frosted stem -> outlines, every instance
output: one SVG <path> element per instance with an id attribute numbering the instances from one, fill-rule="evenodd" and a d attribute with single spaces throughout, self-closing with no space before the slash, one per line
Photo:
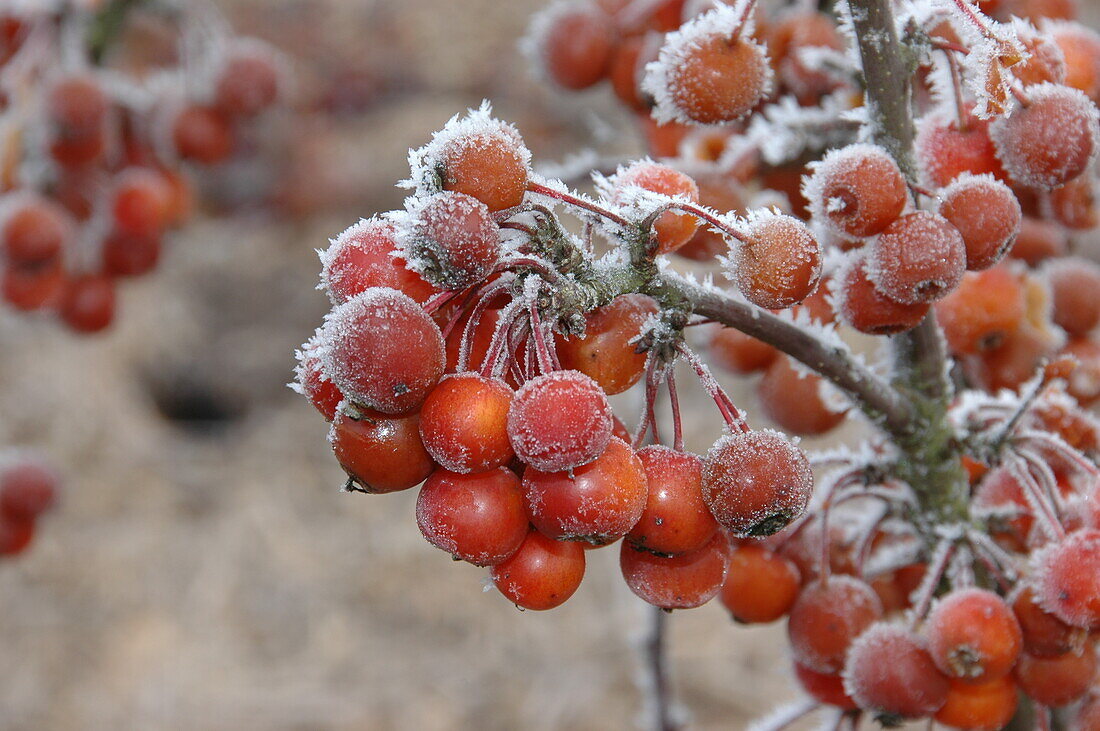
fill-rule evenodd
<path id="1" fill-rule="evenodd" d="M 645 642 L 646 668 L 650 678 L 649 690 L 651 694 L 648 700 L 652 709 L 652 727 L 654 731 L 678 731 L 679 727 L 674 718 L 672 691 L 667 658 L 666 629 L 668 614 L 665 610 L 653 606 L 650 610 L 650 630 Z"/>

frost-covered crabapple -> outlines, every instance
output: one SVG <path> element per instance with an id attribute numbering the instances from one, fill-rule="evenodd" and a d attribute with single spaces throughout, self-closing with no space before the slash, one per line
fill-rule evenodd
<path id="1" fill-rule="evenodd" d="M 1084 172 L 1100 147 L 1097 108 L 1083 92 L 1063 85 L 1045 83 L 1027 88 L 1027 104 L 1018 106 L 1006 116 L 995 119 L 990 127 L 990 134 L 999 158 L 1012 178 L 1027 186 L 1047 190 L 1060 186 Z"/>
<path id="2" fill-rule="evenodd" d="M 533 525 L 542 533 L 557 540 L 583 541 L 595 545 L 606 545 L 627 534 L 637 523 L 646 507 L 648 490 L 645 470 L 630 446 L 617 437 L 612 437 L 605 450 L 595 460 L 568 471 L 543 471 L 531 466 L 524 470 L 523 486 L 528 514 Z"/>
<path id="3" fill-rule="evenodd" d="M 637 547 L 626 541 L 622 543 L 620 554 L 620 567 L 625 581 L 632 591 L 646 602 L 663 609 L 686 609 L 701 606 L 717 595 L 723 585 L 729 561 L 729 541 L 721 531 L 716 531 L 705 545 L 695 550 L 671 556 L 661 556 Z"/>
<path id="4" fill-rule="evenodd" d="M 445 363 L 444 343 L 438 327 L 419 305 L 406 295 L 394 289 L 375 287 L 361 293 L 335 308 L 327 316 L 321 332 L 322 356 L 325 374 L 345 396 L 358 403 L 386 414 L 404 414 L 417 410 L 435 386 L 443 372 Z"/>
<path id="5" fill-rule="evenodd" d="M 803 301 L 813 292 L 820 278 L 822 253 L 821 245 L 802 222 L 790 216 L 767 213 L 761 213 L 750 217 L 743 232 L 744 237 L 733 250 L 729 262 L 731 274 L 741 291 L 750 302 L 764 308 L 779 309 L 790 307 Z"/>
<path id="6" fill-rule="evenodd" d="M 660 121 L 675 120 L 711 124 L 735 121 L 750 112 L 771 89 L 772 71 L 764 48 L 747 34 L 739 14 L 730 6 L 720 5 L 712 10 L 690 21 L 666 38 L 657 60 L 647 65 L 643 88 L 656 99 L 656 112 Z"/>
<path id="7" fill-rule="evenodd" d="M 717 440 L 706 455 L 702 483 L 704 499 L 718 522 L 735 536 L 767 536 L 779 531 L 802 513 L 808 504 L 813 488 L 813 476 L 805 453 L 779 432 L 763 430 L 725 435 Z"/>
<path id="8" fill-rule="evenodd" d="M 904 177 L 896 163 L 884 149 L 866 144 L 857 144 L 830 151 L 822 160 L 814 165 L 812 175 L 805 181 L 805 194 L 815 219 L 826 223 L 838 233 L 861 237 L 879 233 L 901 215 L 908 201 L 908 191 Z"/>
<path id="9" fill-rule="evenodd" d="M 437 468 L 427 479 L 419 492 L 416 507 L 416 521 L 428 542 L 457 558 L 479 566 L 491 566 L 503 562 L 516 552 L 527 536 L 528 524 L 518 477 L 506 467 L 471 474 L 460 474 Z"/>
<path id="10" fill-rule="evenodd" d="M 577 371 L 555 371 L 530 380 L 517 391 L 508 414 L 507 428 L 516 455 L 522 462 L 542 471 L 553 472 L 572 469 L 593 461 L 602 454 L 611 439 L 612 413 L 604 392 L 591 378 Z"/>

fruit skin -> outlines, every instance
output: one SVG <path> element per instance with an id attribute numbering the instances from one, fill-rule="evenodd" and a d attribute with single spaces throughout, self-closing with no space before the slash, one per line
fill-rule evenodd
<path id="1" fill-rule="evenodd" d="M 1018 330 L 1025 314 L 1024 290 L 1019 280 L 1006 266 L 997 266 L 984 271 L 965 274 L 958 288 L 936 304 L 936 312 L 949 346 L 955 353 L 974 353 L 995 348 Z"/>
<path id="2" fill-rule="evenodd" d="M 812 294 L 820 279 L 822 252 L 820 244 L 802 222 L 790 216 L 770 214 L 757 214 L 749 220 L 744 232 L 744 240 L 733 251 L 731 258 L 732 274 L 740 290 L 751 303 L 769 309 L 784 309 L 800 303 Z"/>
<path id="3" fill-rule="evenodd" d="M 916 327 L 928 313 L 930 306 L 924 303 L 903 304 L 886 297 L 876 288 L 867 274 L 866 260 L 858 256 L 841 275 L 836 291 L 837 301 L 837 313 L 841 321 L 861 332 L 874 335 L 885 335 L 896 334 Z"/>
<path id="4" fill-rule="evenodd" d="M 772 74 L 764 48 L 752 40 L 744 37 L 730 39 L 717 36 L 696 40 L 687 47 L 666 56 L 667 48 L 662 50 L 660 61 L 664 71 L 661 77 L 648 72 L 642 87 L 657 98 L 667 100 L 668 116 L 675 110 L 675 117 L 701 124 L 713 124 L 734 121 L 749 113 L 770 90 Z"/>
<path id="5" fill-rule="evenodd" d="M 938 212 L 958 230 L 965 244 L 967 270 L 974 271 L 986 269 L 998 262 L 1014 244 L 1021 225 L 1022 213 L 1019 202 L 1009 188 L 1005 184 L 990 177 L 962 175 L 942 192 Z"/>
<path id="6" fill-rule="evenodd" d="M 579 90 L 593 86 L 606 76 L 616 47 L 617 35 L 614 23 L 608 15 L 595 7 L 573 6 L 564 6 L 563 10 L 552 14 L 538 39 L 534 39 L 535 51 L 540 58 L 542 67 L 551 80 L 564 89 Z"/>
<path id="7" fill-rule="evenodd" d="M 333 309 L 326 317 L 321 335 L 323 372 L 350 400 L 386 414 L 397 415 L 417 410 L 437 383 L 445 368 L 445 348 L 439 328 L 417 303 L 406 295 L 394 289 L 377 287 L 366 290 Z"/>
<path id="8" fill-rule="evenodd" d="M 634 342 L 648 318 L 658 313 L 658 307 L 651 297 L 639 294 L 630 294 L 617 297 L 608 304 L 585 314 L 585 335 L 581 337 L 557 337 L 556 341 L 558 357 L 563 368 L 576 370 L 590 377 L 609 395 L 621 393 L 638 382 L 644 369 L 646 358 L 645 353 L 638 353 Z"/>
<path id="9" fill-rule="evenodd" d="M 512 389 L 502 381 L 485 377 L 474 373 L 465 373 L 444 376 L 422 405 L 420 413 L 420 430 L 424 445 L 435 461 L 447 470 L 462 473 L 481 472 L 508 464 L 515 456 L 507 431 L 507 415 L 513 399 Z"/>
<path id="10" fill-rule="evenodd" d="M 437 468 L 427 479 L 419 492 L 416 507 L 416 519 L 421 532 L 430 543 L 458 558 L 478 566 L 489 566 L 499 564 L 514 554 L 527 536 L 528 525 L 518 478 L 508 468 L 500 467 L 494 470 L 471 475 L 464 475 Z"/>
<path id="11" fill-rule="evenodd" d="M 791 609 L 799 594 L 801 587 L 801 578 L 797 566 L 790 560 L 759 545 L 747 543 L 733 548 L 727 575 L 720 596 L 722 602 L 735 621 L 748 624 L 772 622 L 786 615 Z M 798 665 L 796 672 L 800 669 L 813 672 Z M 800 681 L 802 674 L 798 673 Z"/>
<path id="12" fill-rule="evenodd" d="M 659 445 L 650 445 L 638 451 L 637 456 L 643 467 L 648 485 L 646 506 L 637 522 L 626 536 L 626 540 L 639 548 L 659 554 L 670 555 L 701 549 L 720 528 L 702 498 L 702 461 L 698 456 Z"/>
<path id="13" fill-rule="evenodd" d="M 374 493 L 387 493 L 408 489 L 420 483 L 432 473 L 435 465 L 420 440 L 418 415 L 396 418 L 379 418 L 375 416 L 358 419 L 341 410 L 331 426 L 330 440 L 338 462 L 363 490 Z"/>
<path id="14" fill-rule="evenodd" d="M 837 707 L 846 710 L 856 710 L 858 706 L 845 689 L 841 675 L 818 673 L 794 661 L 793 666 L 796 678 L 804 691 L 813 698 L 819 702 Z"/>
<path id="15" fill-rule="evenodd" d="M 918 211 L 903 216 L 894 221 L 882 231 L 870 249 L 867 261 L 867 272 L 878 290 L 892 300 L 905 304 L 930 303 L 945 296 L 957 287 L 966 269 L 966 245 L 959 231 L 943 216 L 925 211 Z"/>
<path id="16" fill-rule="evenodd" d="M 405 259 L 400 256 L 393 224 L 382 219 L 372 218 L 358 223 L 340 234 L 321 256 L 323 265 L 320 281 L 334 304 L 340 304 L 372 287 L 388 287 L 401 291 L 421 304 L 439 291 L 407 266 Z"/>
<path id="17" fill-rule="evenodd" d="M 1011 677 L 1005 676 L 979 684 L 961 683 L 951 683 L 945 703 L 934 716 L 936 722 L 964 731 L 997 731 L 1005 727 L 1012 719 L 1016 711 L 1018 700 L 1017 687 Z"/>
<path id="18" fill-rule="evenodd" d="M 1053 615 L 1043 610 L 1037 603 L 1033 589 L 1024 583 L 1018 591 L 1012 603 L 1013 611 L 1021 627 L 1025 652 L 1034 657 L 1045 658 L 1056 657 L 1080 648 L 1087 634 L 1081 630 L 1065 623 Z"/>
<path id="19" fill-rule="evenodd" d="M 722 436 L 712 447 L 706 457 L 703 474 L 703 496 L 712 513 L 721 525 L 738 537 L 770 535 L 779 531 L 802 513 L 808 504 L 813 488 L 813 477 L 806 454 L 779 432 L 755 431 Z"/>
<path id="20" fill-rule="evenodd" d="M 711 336 L 709 346 L 711 360 L 717 364 L 736 374 L 745 375 L 765 369 L 776 360 L 779 353 L 774 347 L 733 328 L 716 326 Z"/>
<path id="21" fill-rule="evenodd" d="M 494 212 L 518 205 L 524 200 L 528 178 L 528 159 L 530 154 L 513 128 L 492 120 L 489 126 L 469 134 L 460 134 L 450 139 L 438 149 L 438 158 L 434 163 L 443 189 L 469 195 L 479 200 Z"/>
<path id="22" fill-rule="evenodd" d="M 773 362 L 757 385 L 757 392 L 763 412 L 784 431 L 801 435 L 817 435 L 826 433 L 844 421 L 846 411 L 833 409 L 821 396 L 822 378 L 815 373 L 807 373 L 797 370 L 788 356 L 782 356 Z"/>
<path id="23" fill-rule="evenodd" d="M 903 718 L 921 718 L 931 716 L 943 707 L 946 702 L 950 686 L 947 678 L 941 675 L 918 637 L 902 627 L 879 622 L 871 627 L 853 643 L 844 667 L 845 688 L 860 707 L 875 711 L 885 725 L 892 725 L 892 721 Z"/>
<path id="24" fill-rule="evenodd" d="M 612 437 L 605 451 L 595 460 L 570 471 L 545 472 L 529 466 L 524 472 L 522 482 L 528 514 L 533 525 L 542 533 L 556 540 L 584 541 L 596 545 L 606 545 L 624 536 L 635 526 L 645 509 L 648 491 L 646 476 L 641 461 L 627 444 L 617 437 Z"/>
<path id="25" fill-rule="evenodd" d="M 535 378 L 525 383 L 517 392 L 508 413 L 508 431 L 516 456 L 527 465 L 546 473 L 572 469 L 591 462 L 602 454 L 611 438 L 612 412 L 604 393 L 592 379 L 577 371 L 555 371 Z"/>
<path id="26" fill-rule="evenodd" d="M 215 110 L 199 106 L 192 106 L 184 109 L 178 114 L 173 123 L 172 132 L 173 139 L 177 152 L 183 159 L 192 160 L 204 165 L 213 165 L 223 162 L 229 158 L 233 151 L 234 142 L 232 129 L 227 120 Z"/>
<path id="27" fill-rule="evenodd" d="M 1035 701 L 1044 705 L 1056 707 L 1071 703 L 1087 692 L 1096 677 L 1098 665 L 1096 651 L 1091 643 L 1086 643 L 1079 651 L 1066 653 L 1052 658 L 1037 658 L 1025 653 L 1021 656 L 1014 671 L 1015 678 L 1021 689 Z"/>
<path id="28" fill-rule="evenodd" d="M 672 556 L 660 556 L 637 548 L 625 540 L 621 545 L 620 568 L 628 587 L 644 601 L 664 609 L 687 609 L 702 606 L 719 593 L 725 577 L 729 560 L 729 541 L 719 530 L 704 546 L 693 551 Z"/>
<path id="29" fill-rule="evenodd" d="M 535 530 L 531 530 L 515 553 L 508 559 L 492 567 L 490 576 L 497 589 L 507 598 L 521 608 L 533 610 L 547 610 L 559 606 L 569 599 L 579 586 L 583 578 L 585 570 L 585 552 L 579 543 L 556 541 Z"/>
<path id="30" fill-rule="evenodd" d="M 812 176 L 805 181 L 804 192 L 810 203 L 814 218 L 825 223 L 837 233 L 860 237 L 870 236 L 881 232 L 901 215 L 908 201 L 908 191 L 904 177 L 894 160 L 882 149 L 871 145 L 857 144 L 829 152 L 815 167 Z"/>
<path id="31" fill-rule="evenodd" d="M 75 277 L 69 280 L 64 286 L 59 305 L 60 318 L 74 331 L 83 334 L 97 333 L 106 329 L 114 319 L 116 297 L 114 283 L 109 277 L 88 274 Z"/>
<path id="32" fill-rule="evenodd" d="M 60 253 L 71 232 L 69 216 L 61 207 L 49 200 L 34 195 L 12 209 L 0 222 L 0 241 L 3 245 L 3 252 L 11 263 L 22 266 L 46 264 Z"/>
<path id="33" fill-rule="evenodd" d="M 1037 595 L 1041 607 L 1069 625 L 1089 630 L 1100 629 L 1100 529 L 1085 528 L 1073 532 L 1059 542 L 1048 547 L 1038 558 L 1038 570 L 1036 574 Z"/>
<path id="34" fill-rule="evenodd" d="M 833 575 L 824 581 L 818 580 L 804 589 L 792 607 L 788 618 L 787 630 L 795 660 L 810 669 L 820 673 L 837 674 L 844 668 L 845 658 L 852 643 L 859 635 L 882 616 L 882 605 L 873 589 L 865 583 L 847 575 Z"/>
<path id="35" fill-rule="evenodd" d="M 968 683 L 984 683 L 1008 675 L 1022 650 L 1023 643 L 1021 628 L 1010 608 L 998 595 L 985 590 L 973 588 L 953 591 L 938 601 L 931 611 L 925 623 L 925 634 L 928 639 L 928 649 L 938 668 L 947 676 Z"/>
<path id="36" fill-rule="evenodd" d="M 643 160 L 632 164 L 616 173 L 613 180 L 612 201 L 620 204 L 627 195 L 627 190 L 633 186 L 664 195 L 686 198 L 691 203 L 699 203 L 699 190 L 695 181 L 689 176 L 666 165 Z M 653 232 L 656 239 L 656 254 L 667 254 L 675 251 L 689 242 L 699 226 L 699 220 L 691 214 L 666 211 L 659 215 L 653 225 Z"/>
<path id="37" fill-rule="evenodd" d="M 991 123 L 990 132 L 998 155 L 1008 173 L 1016 181 L 1033 188 L 1051 190 L 1081 175 L 1095 156 L 1100 140 L 1097 124 L 1098 113 L 1092 101 L 1081 91 L 1057 84 L 1045 83 L 1029 87 L 1027 91 L 1028 105 L 1017 107 L 1006 116 L 997 118 Z"/>
<path id="38" fill-rule="evenodd" d="M 58 479 L 55 473 L 44 465 L 30 461 L 25 461 L 12 466 L 0 473 L 0 512 L 5 520 L 16 522 L 33 521 L 41 514 L 53 507 L 57 499 Z"/>

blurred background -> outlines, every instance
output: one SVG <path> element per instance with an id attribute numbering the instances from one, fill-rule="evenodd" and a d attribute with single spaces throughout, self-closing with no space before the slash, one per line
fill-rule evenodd
<path id="1" fill-rule="evenodd" d="M 41 450 L 64 477 L 61 504 L 44 521 L 29 553 L 0 567 L 0 729 L 613 729 L 634 727 L 640 710 L 637 652 L 648 614 L 619 578 L 617 549 L 590 552 L 586 579 L 571 601 L 551 613 L 521 612 L 485 585 L 487 571 L 453 561 L 421 539 L 413 517 L 415 490 L 384 497 L 340 493 L 343 477 L 326 441 L 327 426 L 306 401 L 288 389 L 295 352 L 330 306 L 316 286 L 319 264 L 315 251 L 359 218 L 400 206 L 408 149 L 422 144 L 450 117 L 489 98 L 498 116 L 516 123 L 539 162 L 553 162 L 596 140 L 602 151 L 624 156 L 640 153 L 635 127 L 603 87 L 585 94 L 559 94 L 531 75 L 516 46 L 540 0 L 217 0 L 236 32 L 266 40 L 285 52 L 295 75 L 294 93 L 252 141 L 254 155 L 199 177 L 207 207 L 171 239 L 157 272 L 121 287 L 120 317 L 103 335 L 76 338 L 51 319 L 0 312 L 0 443 Z M 717 602 L 670 618 L 675 690 L 699 729 L 738 728 L 792 695 L 782 626 L 737 628 Z M 717 433 L 718 419 L 695 389 L 686 388 L 689 448 L 705 450 Z M 750 390 L 733 388 L 734 398 L 752 408 Z"/>

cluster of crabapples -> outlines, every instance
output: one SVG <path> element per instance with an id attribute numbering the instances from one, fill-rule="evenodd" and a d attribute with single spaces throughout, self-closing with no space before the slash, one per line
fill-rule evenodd
<path id="1" fill-rule="evenodd" d="M 925 718 L 959 729 L 1001 729 L 1026 695 L 1038 718 L 1066 705 L 1081 730 L 1098 726 L 1096 633 L 1100 620 L 1100 426 L 1086 408 L 1100 398 L 1100 267 L 1068 253 L 1072 236 L 1095 227 L 1092 162 L 1100 145 L 1097 114 L 1100 38 L 1066 18 L 1048 23 L 1056 2 L 984 3 L 990 13 L 1022 12 L 1036 24 L 996 19 L 962 2 L 916 5 L 898 22 L 905 41 L 924 51 L 914 77 L 927 79 L 912 161 L 859 138 L 860 102 L 848 52 L 850 26 L 818 13 L 812 23 L 766 26 L 755 3 L 596 2 L 554 6 L 537 20 L 527 43 L 546 75 L 564 88 L 582 89 L 608 77 L 623 101 L 685 131 L 675 149 L 595 177 L 595 198 L 535 173 L 519 132 L 480 109 L 450 123 L 412 154 L 406 206 L 348 228 L 322 255 L 322 284 L 335 306 L 300 354 L 296 386 L 331 423 L 330 441 L 352 489 L 377 494 L 420 486 L 415 519 L 428 541 L 456 558 L 487 567 L 498 590 L 522 608 L 549 609 L 567 600 L 583 578 L 586 550 L 618 543 L 623 577 L 634 594 L 664 610 L 698 607 L 716 596 L 739 623 L 787 620 L 796 677 L 812 703 L 855 718 L 865 712 L 887 723 Z M 957 389 L 946 417 L 956 452 L 927 471 L 957 468 L 959 494 L 931 502 L 891 441 L 875 438 L 862 450 L 810 456 L 785 434 L 824 434 L 850 416 L 823 379 L 768 343 L 713 321 L 741 312 L 744 329 L 766 336 L 758 320 L 846 353 L 838 327 L 890 338 L 939 320 Z M 713 400 L 728 429 L 703 457 L 685 451 L 673 365 L 686 362 Z M 712 361 L 742 375 L 757 374 L 760 410 L 785 432 L 752 428 L 686 340 L 689 332 L 705 332 Z M 641 423 L 629 435 L 607 400 L 637 384 L 645 387 Z M 714 264 L 721 287 L 695 283 L 669 268 L 671 254 Z M 671 401 L 672 440 L 662 443 L 654 403 L 662 387 Z M 797 126 L 806 119 L 828 122 L 824 138 Z M 786 211 L 744 205 L 751 197 L 784 203 Z M 775 138 L 797 150 L 778 165 Z M 560 209 L 584 224 L 575 232 L 562 227 Z"/>
<path id="2" fill-rule="evenodd" d="M 40 516 L 55 505 L 59 488 L 58 476 L 39 459 L 19 453 L 0 455 L 0 556 L 16 556 L 27 550 L 34 538 L 37 522 Z"/>
<path id="3" fill-rule="evenodd" d="M 194 207 L 190 169 L 218 165 L 233 156 L 238 133 L 279 100 L 282 73 L 274 53 L 259 42 L 186 28 L 175 11 L 128 9 L 127 28 L 145 23 L 149 33 L 157 33 L 155 50 L 147 40 L 118 35 L 107 48 L 92 47 L 98 40 L 98 13 L 62 4 L 57 8 L 0 11 L 0 298 L 18 311 L 50 311 L 75 333 L 95 333 L 109 326 L 115 315 L 117 281 L 146 274 L 157 266 L 166 233 L 186 222 Z M 190 48 L 200 37 L 205 48 Z"/>

